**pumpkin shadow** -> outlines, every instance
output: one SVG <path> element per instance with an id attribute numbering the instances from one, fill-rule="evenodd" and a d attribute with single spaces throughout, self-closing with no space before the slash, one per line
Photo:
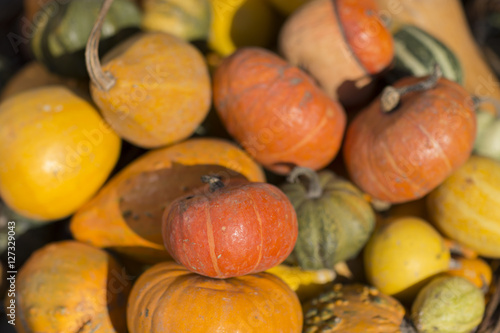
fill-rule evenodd
<path id="1" fill-rule="evenodd" d="M 112 326 L 117 333 L 126 333 L 127 331 L 126 309 L 129 295 L 132 287 L 136 279 L 135 275 L 129 275 L 129 273 L 121 263 L 118 267 L 110 262 L 108 265 L 107 273 L 106 294 L 106 300 L 107 314 Z M 88 321 L 83 323 L 80 329 L 83 331 L 84 327 L 92 322 L 90 318 Z"/>

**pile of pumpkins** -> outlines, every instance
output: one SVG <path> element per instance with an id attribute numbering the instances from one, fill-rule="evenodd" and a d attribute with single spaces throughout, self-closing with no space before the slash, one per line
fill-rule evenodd
<path id="1" fill-rule="evenodd" d="M 18 270 L 15 293 L 3 292 L 5 314 L 19 332 L 298 332 L 454 332 L 498 332 L 499 322 L 491 317 L 499 303 L 500 213 L 500 86 L 469 30 L 462 5 L 458 0 L 293 0 L 24 0 L 23 23 L 33 28 L 10 41 L 33 59 L 7 81 L 0 95 L 0 196 L 6 208 L 34 229 L 64 220 L 72 238 L 52 241 L 36 250 Z"/>

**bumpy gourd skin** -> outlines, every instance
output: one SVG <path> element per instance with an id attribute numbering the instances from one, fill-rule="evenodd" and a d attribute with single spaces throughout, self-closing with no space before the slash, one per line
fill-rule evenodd
<path id="1" fill-rule="evenodd" d="M 201 333 L 213 332 L 266 333 L 300 333 L 302 329 L 302 308 L 295 293 L 280 279 L 270 273 L 261 273 L 226 279 L 212 279 L 190 272 L 182 266 L 171 262 L 163 262 L 152 267 L 142 274 L 136 282 L 129 297 L 127 313 L 128 327 L 130 333 L 144 333 L 182 332 Z"/>
<path id="2" fill-rule="evenodd" d="M 405 311 L 402 305 L 395 299 L 381 293 L 375 288 L 359 284 L 346 285 L 336 284 L 332 288 L 326 290 L 318 296 L 304 304 L 304 332 L 319 333 L 330 333 L 337 332 L 341 333 L 350 332 L 377 333 L 399 333 Z"/>
<path id="3" fill-rule="evenodd" d="M 464 278 L 460 277 L 452 277 L 442 276 L 433 280 L 422 289 L 413 304 L 411 313 L 413 321 L 419 332 L 425 333 L 429 332 L 450 333 L 467 333 L 472 331 L 482 320 L 485 309 L 485 303 L 482 291 Z"/>
<path id="4" fill-rule="evenodd" d="M 85 332 L 122 333 L 126 332 L 125 310 L 127 297 L 133 283 L 118 262 L 103 250 L 73 241 L 63 241 L 50 244 L 36 251 L 21 268 L 16 280 L 16 330 L 21 333 L 40 332 L 50 333 L 71 332 Z M 7 308 L 10 303 L 10 299 L 6 297 L 5 304 Z"/>

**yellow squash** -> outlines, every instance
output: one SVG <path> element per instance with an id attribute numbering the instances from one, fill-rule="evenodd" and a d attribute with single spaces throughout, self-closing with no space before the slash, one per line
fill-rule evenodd
<path id="1" fill-rule="evenodd" d="M 227 56 L 233 53 L 238 47 L 247 46 L 254 46 L 269 47 L 277 33 L 278 28 L 273 10 L 266 0 L 211 0 L 212 20 L 208 41 L 209 47 L 222 56 Z"/>
<path id="2" fill-rule="evenodd" d="M 437 274 L 448 270 L 450 262 L 450 252 L 440 234 L 428 223 L 420 218 L 412 217 L 403 217 L 392 220 L 377 229 L 365 247 L 364 256 L 365 269 L 369 282 L 382 292 L 405 301 L 411 300 L 423 285 L 427 279 Z"/>
<path id="3" fill-rule="evenodd" d="M 46 221 L 60 219 L 68 216 L 74 212 L 94 195 L 106 180 L 115 165 L 120 152 L 121 140 L 102 119 L 96 109 L 89 103 L 61 85 L 31 90 L 16 95 L 0 103 L 0 192 L 3 199 L 14 211 L 33 220 Z"/>
<path id="4" fill-rule="evenodd" d="M 427 201 L 430 217 L 442 232 L 452 239 L 457 241 L 474 250 L 481 256 L 496 258 L 500 258 L 500 163 L 492 159 L 473 155 L 460 169 L 453 174 L 430 194 Z"/>

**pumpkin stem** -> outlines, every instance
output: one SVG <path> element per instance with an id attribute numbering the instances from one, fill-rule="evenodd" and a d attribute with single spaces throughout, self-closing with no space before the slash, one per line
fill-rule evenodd
<path id="1" fill-rule="evenodd" d="M 104 0 L 104 2 L 99 13 L 99 15 L 93 27 L 86 46 L 85 53 L 86 66 L 91 80 L 101 91 L 108 91 L 116 84 L 116 79 L 108 72 L 104 72 L 99 59 L 98 46 L 100 40 L 102 27 L 106 16 L 112 4 L 113 0 Z"/>
<path id="2" fill-rule="evenodd" d="M 321 186 L 318 174 L 313 170 L 309 168 L 303 167 L 295 167 L 290 173 L 287 178 L 287 181 L 291 183 L 295 183 L 299 176 L 305 176 L 309 183 L 307 194 L 308 198 L 312 199 L 321 197 L 323 190 Z"/>
<path id="3" fill-rule="evenodd" d="M 431 89 L 435 87 L 438 81 L 442 76 L 442 71 L 439 65 L 435 63 L 433 73 L 425 80 L 419 82 L 413 85 L 406 86 L 398 88 L 392 86 L 388 86 L 383 90 L 381 98 L 381 104 L 383 112 L 390 112 L 395 109 L 398 105 L 402 97 L 406 94 L 413 92 Z"/>
<path id="4" fill-rule="evenodd" d="M 212 193 L 219 189 L 224 187 L 225 186 L 223 182 L 222 181 L 222 177 L 213 175 L 203 175 L 201 178 L 202 182 L 205 183 L 209 184 L 209 189 L 210 193 Z"/>

